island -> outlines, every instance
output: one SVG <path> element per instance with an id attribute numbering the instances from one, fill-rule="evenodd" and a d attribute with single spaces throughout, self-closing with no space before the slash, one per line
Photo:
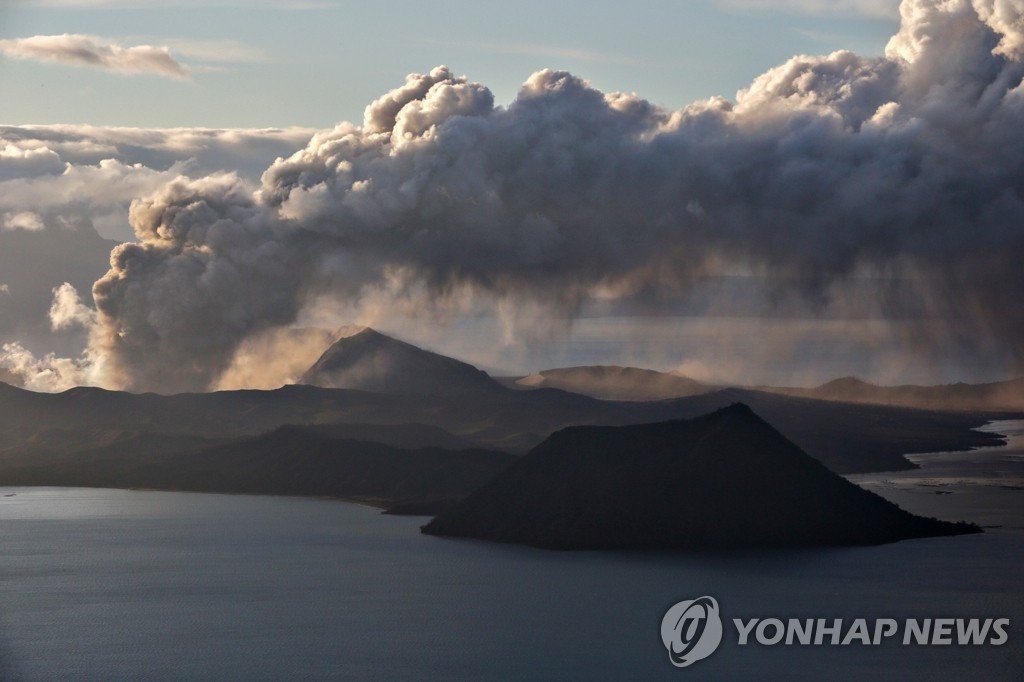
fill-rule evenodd
<path id="1" fill-rule="evenodd" d="M 697 418 L 627 426 L 574 426 L 555 433 L 499 475 L 421 528 L 425 534 L 514 543 L 559 550 L 590 550 L 829 546 L 879 544 L 914 538 L 981 532 L 977 526 L 916 516 L 837 475 L 791 442 L 744 404 L 736 403 Z"/>

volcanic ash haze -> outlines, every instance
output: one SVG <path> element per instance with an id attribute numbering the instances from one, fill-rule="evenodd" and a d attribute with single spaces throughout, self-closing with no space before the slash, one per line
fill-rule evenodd
<path id="1" fill-rule="evenodd" d="M 902 23 L 882 58 L 865 58 L 844 50 L 820 57 L 798 56 L 760 76 L 732 102 L 718 97 L 669 113 L 634 95 L 602 93 L 568 72 L 545 70 L 531 75 L 511 105 L 496 106 L 491 91 L 442 67 L 414 76 L 367 107 L 362 125 L 343 123 L 267 169 L 257 190 L 232 174 L 177 180 L 132 206 L 130 216 L 138 241 L 114 249 L 110 271 L 93 286 L 98 319 L 92 328 L 89 356 L 103 359 L 109 384 L 135 390 L 202 390 L 214 385 L 246 338 L 293 323 L 313 301 L 333 300 L 357 310 L 364 304 L 412 306 L 429 314 L 495 304 L 507 310 L 534 305 L 569 318 L 593 297 L 643 299 L 648 294 L 683 291 L 704 274 L 732 270 L 758 273 L 781 288 L 794 287 L 820 313 L 854 276 L 898 277 L 898 286 L 913 289 L 931 323 L 916 352 L 928 352 L 937 337 L 944 352 L 1003 354 L 1018 368 L 1024 363 L 1024 271 L 1018 264 L 1024 249 L 1024 0 L 906 0 L 901 7 Z"/>

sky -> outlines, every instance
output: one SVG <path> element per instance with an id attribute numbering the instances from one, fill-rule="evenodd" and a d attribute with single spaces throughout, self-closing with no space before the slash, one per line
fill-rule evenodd
<path id="1" fill-rule="evenodd" d="M 46 0 L 0 4 L 0 377 L 42 391 L 82 384 L 166 392 L 276 386 L 301 376 L 300 358 L 315 357 L 326 336 L 309 331 L 362 323 L 505 375 L 575 364 L 625 364 L 677 371 L 708 382 L 809 386 L 848 374 L 884 384 L 995 380 L 1024 374 L 1024 272 L 1018 266 L 1024 235 L 1024 0 L 695 0 L 691 2 L 394 2 L 387 5 L 321 0 L 287 3 L 218 1 Z"/>
<path id="2" fill-rule="evenodd" d="M 408 74 L 443 64 L 489 86 L 500 103 L 509 103 L 528 75 L 542 68 L 565 69 L 587 79 L 603 91 L 635 92 L 671 110 L 716 94 L 730 98 L 762 71 L 796 54 L 820 54 L 844 47 L 865 55 L 879 55 L 897 23 L 897 2 L 882 0 L 823 2 L 819 0 L 640 0 L 629 3 L 600 0 L 588 3 L 527 0 L 513 3 L 484 0 L 395 1 L 385 5 L 345 0 L 309 2 L 193 2 L 185 0 L 64 0 L 15 2 L 0 7 L 0 39 L 15 40 L 32 36 L 85 35 L 125 47 L 144 45 L 169 48 L 173 58 L 189 70 L 186 79 L 143 73 L 129 76 L 110 70 L 7 57 L 0 60 L 0 122 L 12 124 L 74 123 L 151 127 L 329 127 L 342 120 L 360 121 L 365 105 Z"/>

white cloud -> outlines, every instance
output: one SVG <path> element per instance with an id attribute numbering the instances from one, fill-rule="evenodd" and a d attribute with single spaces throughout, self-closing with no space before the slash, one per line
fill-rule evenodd
<path id="1" fill-rule="evenodd" d="M 49 353 L 39 358 L 19 343 L 7 343 L 0 346 L 0 369 L 6 370 L 21 381 L 26 389 L 43 392 L 58 392 L 78 386 L 91 384 L 91 372 L 95 366 L 85 356 L 79 359 L 61 358 Z"/>
<path id="2" fill-rule="evenodd" d="M 30 229 L 44 224 L 47 218 L 88 219 L 108 238 L 132 239 L 127 219 L 128 204 L 134 199 L 149 194 L 181 174 L 205 174 L 229 169 L 254 182 L 273 159 L 288 155 L 305 144 L 315 131 L 310 129 L 148 129 L 61 125 L 45 126 L 0 126 L 0 229 Z"/>
<path id="3" fill-rule="evenodd" d="M 125 47 L 93 37 L 79 34 L 62 34 L 58 35 L 40 35 L 17 39 L 0 40 L 0 53 L 15 59 L 58 63 L 77 66 L 86 66 L 126 74 L 150 74 L 177 79 L 187 79 L 189 74 L 188 68 L 173 57 L 169 48 L 143 44 Z"/>
<path id="4" fill-rule="evenodd" d="M 973 6 L 982 20 L 1001 36 L 1001 41 L 994 52 L 1005 55 L 1011 58 L 1020 58 L 1024 53 L 1024 4 L 1024 0 L 972 0 Z"/>
<path id="5" fill-rule="evenodd" d="M 51 328 L 55 331 L 63 330 L 78 326 L 88 329 L 95 323 L 96 315 L 93 309 L 83 304 L 75 287 L 66 282 L 53 290 L 53 300 L 49 312 Z"/>
<path id="6" fill-rule="evenodd" d="M 0 225 L 0 229 L 7 231 L 21 230 L 30 231 L 38 231 L 44 229 L 45 225 L 41 217 L 37 214 L 31 211 L 23 211 L 21 212 L 4 214 Z"/>
<path id="7" fill-rule="evenodd" d="M 60 174 L 66 169 L 66 165 L 61 159 L 59 154 L 45 146 L 29 147 L 9 143 L 5 144 L 1 135 L 0 142 L 4 146 L 0 151 L 0 181 L 12 178 L 21 178 Z"/>
<path id="8" fill-rule="evenodd" d="M 764 11 L 779 11 L 817 15 L 829 14 L 848 15 L 852 14 L 878 18 L 894 19 L 899 17 L 899 0 L 718 0 L 720 4 L 730 9 Z"/>
<path id="9" fill-rule="evenodd" d="M 0 125 L 0 145 L 14 146 L 21 151 L 11 155 L 44 149 L 55 156 L 56 164 L 51 160 L 46 172 L 59 173 L 64 170 L 63 162 L 94 165 L 105 159 L 114 159 L 129 165 L 139 164 L 157 170 L 167 169 L 175 163 L 187 160 L 194 162 L 198 172 L 208 173 L 218 170 L 236 170 L 245 176 L 256 180 L 269 163 L 279 156 L 287 156 L 305 145 L 316 129 L 298 127 L 253 129 L 181 128 L 140 128 L 58 124 L 54 125 Z M 12 177 L 24 177 L 39 173 L 29 173 L 17 166 L 8 174 Z M 5 162 L 13 164 L 18 160 L 0 155 L 0 173 Z"/>

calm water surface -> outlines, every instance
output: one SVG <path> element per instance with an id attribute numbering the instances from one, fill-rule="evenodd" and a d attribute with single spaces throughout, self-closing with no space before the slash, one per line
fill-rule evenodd
<path id="1" fill-rule="evenodd" d="M 329 500 L 86 489 L 0 488 L 0 678 L 7 680 L 300 680 L 835 679 L 1024 680 L 1024 587 L 1024 422 L 1002 422 L 989 428 L 1014 435 L 1006 448 L 915 457 L 922 470 L 854 478 L 915 512 L 995 526 L 983 535 L 910 541 L 878 547 L 777 552 L 674 554 L 560 553 L 422 536 L 417 528 L 425 519 L 382 516 L 374 509 Z M 717 597 L 725 617 L 865 617 L 1011 617 L 1010 642 L 1002 647 L 905 647 L 898 645 L 836 647 L 736 646 L 730 624 L 718 652 L 686 670 L 673 669 L 659 638 L 660 617 L 673 602 L 707 594 Z"/>

